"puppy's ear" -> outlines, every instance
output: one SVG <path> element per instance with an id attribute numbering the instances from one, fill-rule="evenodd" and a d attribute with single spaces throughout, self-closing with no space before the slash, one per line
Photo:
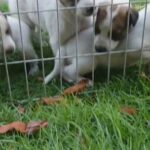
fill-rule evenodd
<path id="1" fill-rule="evenodd" d="M 134 9 L 130 9 L 130 14 L 129 18 L 130 16 L 129 21 L 129 25 L 135 26 L 138 20 L 139 16 L 139 12 L 138 11 Z"/>
<path id="2" fill-rule="evenodd" d="M 99 26 L 101 21 L 102 23 L 103 21 L 103 19 L 104 21 L 107 16 L 107 13 L 106 8 L 101 7 L 103 8 L 99 8 L 97 13 L 96 22 L 96 26 Z"/>
<path id="3" fill-rule="evenodd" d="M 100 34 L 101 30 L 99 28 L 101 22 L 106 18 L 107 14 L 106 8 L 99 8 L 97 14 L 95 26 L 95 34 Z"/>

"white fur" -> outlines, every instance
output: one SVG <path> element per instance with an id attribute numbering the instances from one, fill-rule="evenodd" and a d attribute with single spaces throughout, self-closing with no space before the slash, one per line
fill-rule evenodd
<path id="1" fill-rule="evenodd" d="M 39 11 L 49 10 L 49 11 L 42 13 L 40 13 L 40 19 L 41 29 L 49 33 L 49 42 L 52 48 L 53 54 L 56 55 L 57 51 L 59 48 L 59 46 L 64 44 L 66 42 L 75 35 L 76 31 L 76 16 L 75 18 L 76 13 L 75 9 L 66 11 L 60 11 L 59 16 L 59 30 L 60 32 L 58 34 L 58 26 L 57 9 L 57 5 L 56 1 L 58 1 L 58 7 L 63 9 L 67 7 L 60 2 L 60 0 L 38 0 L 39 6 Z M 78 32 L 89 27 L 93 24 L 93 17 L 85 17 L 84 14 L 87 8 L 82 9 L 79 7 L 88 6 L 93 6 L 93 0 L 80 0 L 77 5 L 78 23 Z M 19 10 L 22 11 L 37 11 L 37 0 L 18 0 L 19 4 Z M 34 27 L 35 26 L 39 27 L 38 17 L 38 13 L 25 13 L 27 14 L 22 14 L 21 17 L 30 27 Z M 17 7 L 16 0 L 9 0 L 9 7 L 11 12 L 17 12 Z M 111 0 L 95 0 L 95 5 L 102 4 L 109 4 Z M 60 41 L 60 45 L 59 44 L 59 39 Z"/>
<path id="2" fill-rule="evenodd" d="M 23 22 L 21 21 L 20 25 L 21 25 L 21 34 L 20 32 L 19 20 L 15 18 L 9 16 L 8 15 L 7 20 L 4 16 L 0 15 L 0 21 L 2 37 L 2 43 L 1 43 L 6 54 L 7 54 L 7 49 L 8 51 L 10 47 L 11 48 L 15 51 L 16 49 L 19 50 L 22 55 L 24 50 L 25 58 L 26 59 L 36 59 L 38 58 L 36 54 L 32 45 L 30 32 L 31 32 L 29 27 Z M 30 67 L 29 74 L 32 75 L 33 75 L 39 71 L 38 65 L 37 62 L 30 62 Z M 11 30 L 11 34 L 6 34 L 5 31 L 7 27 L 7 23 L 8 24 Z M 21 39 L 21 35 L 22 33 L 22 42 Z M 2 55 L 2 51 L 0 50 L 1 55 Z M 23 46 L 22 48 L 22 44 L 23 42 Z"/>
<path id="3" fill-rule="evenodd" d="M 63 77 L 69 81 L 76 81 L 76 71 L 78 74 L 78 80 L 82 79 L 84 74 L 92 71 L 93 61 L 92 52 L 93 54 L 93 40 L 91 36 L 90 36 L 93 32 L 93 28 L 89 28 L 89 29 L 82 31 L 79 35 L 79 42 L 78 47 L 79 51 L 78 55 L 89 54 L 89 56 L 86 56 L 78 57 L 78 70 L 76 70 L 76 53 L 75 42 L 76 42 L 75 38 L 72 38 L 67 44 L 62 47 L 60 53 L 61 57 L 68 56 L 73 56 L 73 58 L 62 59 L 60 63 L 61 65 L 60 67 L 59 63 L 59 59 L 55 60 L 55 65 L 53 71 L 45 78 L 44 83 L 46 84 L 50 81 L 57 75 L 60 73 L 60 69 L 62 66 Z M 142 35 L 145 12 L 145 8 L 139 12 L 139 19 L 137 23 L 133 29 L 129 34 L 128 49 L 134 49 L 139 50 L 141 49 Z M 148 51 L 143 51 L 142 55 L 144 63 L 146 64 L 150 62 L 150 50 L 149 52 L 150 44 L 150 23 L 149 19 L 150 17 L 150 5 L 148 5 L 147 15 L 146 22 L 145 31 L 145 35 L 143 45 L 144 48 L 148 48 Z M 112 54 L 111 57 L 111 67 L 123 67 L 124 61 L 124 55 L 123 53 L 120 53 L 116 54 Z M 129 52 L 127 56 L 127 66 L 130 66 L 135 64 L 139 61 L 140 51 L 135 51 L 137 52 Z M 94 63 L 95 68 L 98 66 L 107 66 L 108 64 L 108 54 L 103 54 L 105 55 L 95 56 L 95 65 Z M 126 47 L 126 38 L 120 45 L 117 49 L 120 50 L 124 50 Z M 66 59 L 68 63 L 69 61 L 69 65 L 65 66 L 65 61 Z M 59 52 L 58 50 L 57 57 L 58 58 L 59 58 Z"/>

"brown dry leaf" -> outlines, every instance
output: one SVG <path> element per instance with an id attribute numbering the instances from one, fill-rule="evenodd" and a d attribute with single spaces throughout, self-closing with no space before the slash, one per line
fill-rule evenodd
<path id="1" fill-rule="evenodd" d="M 56 104 L 61 101 L 64 97 L 62 96 L 73 94 L 77 94 L 84 90 L 87 86 L 88 87 L 89 80 L 83 80 L 81 81 L 75 85 L 69 88 L 68 88 L 65 90 L 64 91 L 62 95 L 53 97 L 47 97 L 43 98 L 41 102 L 43 103 L 41 104 L 48 105 L 52 105 Z"/>
<path id="2" fill-rule="evenodd" d="M 63 99 L 63 96 L 54 96 L 56 97 L 52 97 L 48 98 L 49 97 L 43 98 L 42 103 L 42 104 L 47 105 L 53 105 L 59 102 Z"/>
<path id="3" fill-rule="evenodd" d="M 8 132 L 11 131 L 15 130 L 21 133 L 25 133 L 26 129 L 26 124 L 22 122 L 18 121 L 14 122 L 11 123 L 6 125 L 0 126 L 0 134 L 3 134 Z"/>
<path id="4" fill-rule="evenodd" d="M 133 115 L 137 114 L 137 110 L 134 108 L 128 107 L 124 107 L 122 108 L 121 108 L 120 112 L 121 110 L 121 112 L 129 115 Z"/>
<path id="5" fill-rule="evenodd" d="M 63 93 L 64 95 L 77 94 L 85 90 L 85 88 L 89 87 L 88 86 L 88 82 L 90 81 L 86 80 L 83 80 L 73 86 L 66 89 L 66 91 L 65 89 Z"/>
<path id="6" fill-rule="evenodd" d="M 36 132 L 42 128 L 47 127 L 48 126 L 48 122 L 46 121 L 40 121 L 38 122 L 29 122 L 26 127 L 26 134 L 30 135 Z"/>
<path id="7" fill-rule="evenodd" d="M 25 112 L 25 108 L 21 106 L 19 106 L 18 109 L 19 114 L 24 114 Z"/>
<path id="8" fill-rule="evenodd" d="M 15 131 L 25 134 L 30 135 L 36 132 L 42 128 L 43 128 L 48 126 L 48 122 L 46 121 L 30 122 L 27 124 L 24 123 L 19 121 L 15 121 L 17 122 L 13 122 L 11 123 L 6 125 L 0 126 L 0 134 L 4 134 L 9 132 L 11 131 Z"/>

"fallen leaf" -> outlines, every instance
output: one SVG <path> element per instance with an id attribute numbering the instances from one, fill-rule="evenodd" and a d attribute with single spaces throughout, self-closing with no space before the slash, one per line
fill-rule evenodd
<path id="1" fill-rule="evenodd" d="M 123 107 L 122 109 L 121 107 L 121 112 L 129 115 L 133 115 L 137 114 L 137 110 L 135 108 L 127 107 Z"/>
<path id="2" fill-rule="evenodd" d="M 19 106 L 18 109 L 19 114 L 24 114 L 25 112 L 25 108 L 21 106 Z"/>
<path id="3" fill-rule="evenodd" d="M 18 121 L 14 122 L 11 123 L 6 125 L 0 126 L 0 134 L 3 134 L 8 132 L 11 131 L 15 130 L 16 131 L 23 133 L 25 133 L 26 128 L 26 124 L 22 122 Z"/>
<path id="4" fill-rule="evenodd" d="M 74 94 L 77 94 L 84 90 L 85 88 L 89 86 L 89 80 L 83 80 L 73 86 L 70 87 L 64 90 L 62 95 L 53 97 L 47 97 L 43 98 L 41 102 L 43 103 L 41 104 L 48 105 L 53 105 L 59 102 L 63 99 L 63 96 Z"/>
<path id="5" fill-rule="evenodd" d="M 73 86 L 68 88 L 64 90 L 63 95 L 77 94 L 85 90 L 86 87 L 87 89 L 89 81 L 87 80 L 81 80 L 81 81 Z"/>
<path id="6" fill-rule="evenodd" d="M 63 99 L 63 96 L 54 96 L 56 97 L 52 97 L 48 98 L 48 97 L 42 99 L 42 103 L 45 105 L 53 105 L 59 102 Z"/>
<path id="7" fill-rule="evenodd" d="M 30 122 L 27 124 L 24 123 L 19 121 L 15 121 L 17 122 L 13 122 L 2 126 L 0 126 L 0 134 L 3 134 L 7 133 L 11 131 L 17 131 L 17 132 L 25 134 L 30 135 L 36 132 L 42 128 L 46 127 L 48 126 L 48 122 L 46 121 Z"/>
<path id="8" fill-rule="evenodd" d="M 26 127 L 26 134 L 30 135 L 36 132 L 42 128 L 47 127 L 48 126 L 48 122 L 46 121 L 40 121 L 38 122 L 29 122 Z"/>
<path id="9" fill-rule="evenodd" d="M 21 122 L 14 122 L 13 121 L 12 126 L 16 131 L 23 133 L 25 133 L 26 125 L 25 123 Z"/>

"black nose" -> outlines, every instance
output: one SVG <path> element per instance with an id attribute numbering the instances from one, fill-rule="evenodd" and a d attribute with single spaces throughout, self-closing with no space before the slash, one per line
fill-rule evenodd
<path id="1" fill-rule="evenodd" d="M 86 9 L 87 16 L 89 16 L 93 14 L 94 12 L 94 8 L 92 7 L 90 7 Z"/>
<path id="2" fill-rule="evenodd" d="M 96 52 L 100 53 L 101 52 L 107 52 L 107 49 L 104 47 L 99 46 L 95 46 Z"/>

